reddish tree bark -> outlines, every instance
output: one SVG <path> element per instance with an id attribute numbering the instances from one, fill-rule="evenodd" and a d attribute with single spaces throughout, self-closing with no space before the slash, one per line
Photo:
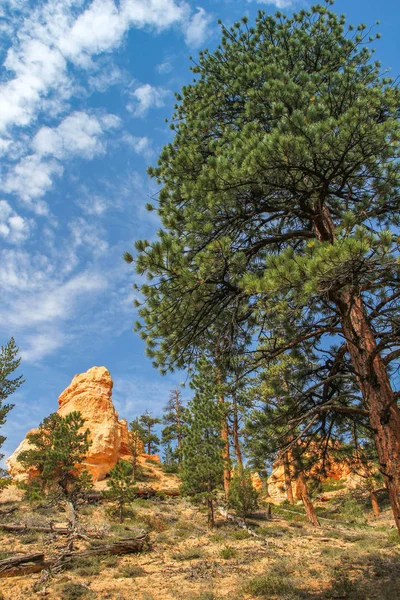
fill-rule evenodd
<path id="1" fill-rule="evenodd" d="M 375 517 L 378 517 L 381 513 L 377 495 L 375 491 L 371 489 L 370 492 L 370 498 L 373 511 Z"/>
<path id="2" fill-rule="evenodd" d="M 239 423 L 237 406 L 236 397 L 234 393 L 233 398 L 233 440 L 235 453 L 238 464 L 240 468 L 243 467 L 243 461 L 239 437 Z"/>
<path id="3" fill-rule="evenodd" d="M 369 411 L 369 419 L 372 427 L 379 460 L 381 473 L 384 477 L 396 525 L 400 534 L 400 412 L 391 385 L 387 369 L 377 346 L 376 340 L 360 293 L 354 288 L 338 290 L 334 290 L 328 293 L 329 298 L 336 306 L 339 312 L 344 335 L 354 370 L 366 407 Z M 320 241 L 334 242 L 334 226 L 327 207 L 320 200 L 315 207 L 313 219 L 315 233 Z"/>
<path id="4" fill-rule="evenodd" d="M 227 419 L 226 415 L 222 422 L 221 437 L 224 443 L 222 451 L 222 457 L 224 465 L 223 472 L 224 489 L 226 498 L 227 500 L 229 496 L 230 483 L 231 479 L 230 460 L 229 430 Z M 220 397 L 219 401 L 224 404 L 224 398 Z"/>

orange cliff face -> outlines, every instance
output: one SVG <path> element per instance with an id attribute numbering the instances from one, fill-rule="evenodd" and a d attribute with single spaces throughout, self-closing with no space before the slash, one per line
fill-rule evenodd
<path id="1" fill-rule="evenodd" d="M 58 414 L 64 416 L 71 412 L 76 411 L 80 412 L 85 421 L 84 429 L 89 429 L 92 443 L 90 447 L 83 466 L 91 473 L 94 481 L 103 480 L 120 458 L 129 459 L 130 457 L 127 420 L 118 420 L 118 415 L 113 405 L 112 396 L 113 381 L 109 372 L 105 367 L 93 367 L 84 373 L 76 375 L 69 386 L 60 394 L 58 401 Z M 29 448 L 29 444 L 26 437 L 6 462 L 10 473 L 16 480 L 25 481 L 35 476 L 34 472 L 26 472 L 16 458 L 20 452 Z"/>

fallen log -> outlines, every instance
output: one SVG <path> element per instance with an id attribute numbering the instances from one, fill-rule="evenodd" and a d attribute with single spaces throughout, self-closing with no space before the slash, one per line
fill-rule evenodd
<path id="1" fill-rule="evenodd" d="M 11 557 L 0 561 L 0 578 L 23 575 L 38 572 L 49 566 L 51 561 L 46 561 L 43 553 L 31 554 L 33 553 L 15 557 Z"/>
<path id="2" fill-rule="evenodd" d="M 65 527 L 55 527 L 51 524 L 48 526 L 29 526 L 26 524 L 4 524 L 0 523 L 0 529 L 1 529 L 7 532 L 29 532 L 34 531 L 32 532 L 54 533 L 60 535 L 68 535 L 73 533 L 72 529 Z"/>
<path id="3" fill-rule="evenodd" d="M 77 552 L 71 552 L 64 555 L 63 558 L 72 559 L 89 556 L 93 556 L 107 554 L 115 555 L 118 554 L 128 554 L 141 551 L 145 545 L 147 545 L 149 541 L 148 534 L 144 532 L 142 535 L 131 538 L 124 538 L 115 542 L 108 543 Z"/>
<path id="4" fill-rule="evenodd" d="M 42 571 L 44 569 L 59 568 L 77 558 L 92 556 L 128 554 L 141 551 L 145 545 L 149 543 L 148 534 L 144 532 L 140 535 L 132 538 L 125 538 L 111 543 L 107 543 L 81 551 L 75 552 L 67 552 L 56 558 L 50 559 L 46 559 L 44 553 L 28 554 L 16 557 L 11 557 L 0 561 L 0 578 L 24 575 Z"/>

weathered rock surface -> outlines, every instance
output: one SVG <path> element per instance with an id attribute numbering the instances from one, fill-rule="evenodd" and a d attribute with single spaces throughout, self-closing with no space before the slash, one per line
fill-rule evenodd
<path id="1" fill-rule="evenodd" d="M 276 461 L 273 466 L 271 474 L 267 481 L 268 494 L 275 502 L 281 502 L 287 499 L 285 484 L 284 467 L 281 461 Z M 346 463 L 331 461 L 325 477 L 321 480 L 323 482 L 330 479 L 350 481 L 351 470 Z M 297 487 L 294 474 L 294 469 L 291 465 L 292 481 L 292 486 L 294 497 L 298 499 L 300 497 L 297 492 Z"/>
<path id="2" fill-rule="evenodd" d="M 91 474 L 94 481 L 102 480 L 121 458 L 130 459 L 130 454 L 128 444 L 128 426 L 126 420 L 119 420 L 118 415 L 113 405 L 112 398 L 113 381 L 109 372 L 105 367 L 93 367 L 84 373 L 76 375 L 69 386 L 60 394 L 58 401 L 58 414 L 64 416 L 73 411 L 79 411 L 85 420 L 84 428 L 90 430 L 92 443 L 85 460 L 84 466 Z M 16 480 L 26 480 L 35 475 L 33 472 L 27 473 L 16 459 L 20 452 L 29 448 L 29 442 L 25 438 L 6 462 L 10 473 Z"/>

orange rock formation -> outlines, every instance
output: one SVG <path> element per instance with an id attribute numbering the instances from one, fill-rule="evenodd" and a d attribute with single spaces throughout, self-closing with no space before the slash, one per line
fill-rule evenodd
<path id="1" fill-rule="evenodd" d="M 113 383 L 109 371 L 104 367 L 93 367 L 84 373 L 76 375 L 69 386 L 60 394 L 58 401 L 59 406 L 58 414 L 64 416 L 73 411 L 79 411 L 85 420 L 84 428 L 90 430 L 92 443 L 83 466 L 91 473 L 94 481 L 102 480 L 121 458 L 129 459 L 130 455 L 128 443 L 128 426 L 126 420 L 119 420 L 112 402 L 112 393 Z M 35 473 L 27 473 L 16 459 L 20 452 L 29 448 L 29 444 L 26 437 L 6 462 L 10 473 L 17 480 L 27 480 Z"/>

